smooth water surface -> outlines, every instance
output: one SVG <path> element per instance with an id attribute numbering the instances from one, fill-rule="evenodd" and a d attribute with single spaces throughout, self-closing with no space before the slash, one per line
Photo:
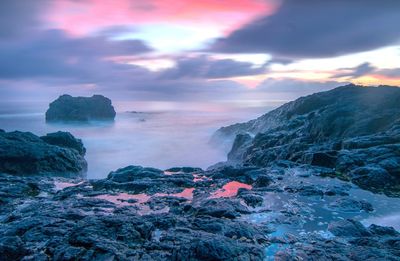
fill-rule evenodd
<path id="1" fill-rule="evenodd" d="M 261 112 L 218 112 L 184 111 L 142 112 L 138 113 L 128 112 L 118 113 L 114 122 L 95 122 L 79 124 L 50 124 L 45 122 L 44 113 L 28 113 L 24 111 L 17 112 L 6 112 L 0 113 L 0 128 L 9 131 L 19 130 L 32 132 L 37 135 L 42 135 L 60 130 L 70 132 L 76 137 L 81 139 L 87 149 L 86 158 L 88 162 L 88 178 L 104 178 L 110 171 L 130 165 L 138 165 L 149 166 L 164 169 L 177 166 L 191 166 L 205 168 L 217 162 L 225 160 L 227 151 L 209 144 L 210 137 L 219 127 L 253 118 L 261 114 Z"/>

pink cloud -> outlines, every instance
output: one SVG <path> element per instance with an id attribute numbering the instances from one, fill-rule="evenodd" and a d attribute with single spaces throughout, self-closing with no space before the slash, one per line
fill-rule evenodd
<path id="1" fill-rule="evenodd" d="M 119 25 L 138 25 L 146 23 L 177 23 L 198 26 L 217 26 L 223 34 L 231 31 L 258 16 L 268 13 L 273 13 L 277 6 L 277 0 L 266 1 L 254 0 L 206 0 L 198 1 L 176 0 L 151 0 L 147 1 L 131 0 L 91 0 L 81 1 L 61 0 L 54 2 L 49 11 L 47 17 L 51 27 L 63 29 L 72 34 L 86 34 L 107 27 Z"/>

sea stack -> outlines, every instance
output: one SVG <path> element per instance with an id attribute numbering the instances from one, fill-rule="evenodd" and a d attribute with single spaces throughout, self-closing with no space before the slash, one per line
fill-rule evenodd
<path id="1" fill-rule="evenodd" d="M 91 97 L 73 97 L 69 95 L 64 94 L 54 101 L 50 103 L 49 108 L 46 113 L 46 122 L 55 122 L 59 121 L 66 122 L 86 122 L 92 120 L 114 120 L 116 113 L 110 99 L 105 97 L 101 95 L 94 95 Z"/>

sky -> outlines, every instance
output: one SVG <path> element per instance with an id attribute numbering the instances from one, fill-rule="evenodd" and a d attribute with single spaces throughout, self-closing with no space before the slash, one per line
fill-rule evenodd
<path id="1" fill-rule="evenodd" d="M 151 102 L 153 109 L 172 109 L 176 108 L 199 109 L 207 103 L 207 109 L 235 106 L 240 107 L 264 106 L 291 100 L 303 95 L 326 90 L 349 83 L 364 85 L 400 85 L 400 0 L 337 0 L 333 1 L 315 0 L 202 0 L 196 1 L 176 0 L 0 0 L 0 97 L 7 102 L 25 102 L 30 101 L 47 102 L 64 93 L 88 96 L 95 94 L 103 94 L 114 100 L 119 110 L 130 108 L 132 104 Z"/>

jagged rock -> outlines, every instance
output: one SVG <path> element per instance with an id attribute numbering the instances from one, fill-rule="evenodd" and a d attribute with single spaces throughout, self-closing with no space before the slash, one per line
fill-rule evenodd
<path id="1" fill-rule="evenodd" d="M 22 132 L 17 131 L 13 132 L 0 132 L 0 172 L 16 175 L 26 175 L 35 174 L 57 176 L 76 176 L 81 175 L 87 170 L 87 164 L 85 160 L 78 150 L 65 146 L 52 145 L 35 135 L 29 132 Z M 77 144 L 80 143 L 72 135 L 68 138 L 68 142 L 73 141 Z M 60 137 L 58 134 L 50 134 L 49 137 Z M 79 149 L 82 151 L 84 150 L 83 146 L 78 145 Z M 57 138 L 55 144 L 61 141 Z"/>
<path id="2" fill-rule="evenodd" d="M 59 131 L 54 133 L 50 133 L 44 136 L 40 137 L 44 141 L 49 144 L 67 148 L 75 149 L 76 150 L 83 156 L 85 155 L 86 151 L 86 149 L 80 139 L 76 139 L 71 133 Z"/>
<path id="3" fill-rule="evenodd" d="M 370 236 L 371 234 L 360 222 L 350 219 L 344 219 L 346 220 L 341 220 L 336 222 L 332 222 L 328 227 L 328 230 L 336 236 L 347 237 L 359 237 Z"/>
<path id="4" fill-rule="evenodd" d="M 372 205 L 368 202 L 364 200 L 360 200 L 360 201 L 348 198 L 340 198 L 330 204 L 330 207 L 334 209 L 334 210 L 338 210 L 346 212 L 357 212 L 362 211 L 371 212 L 374 210 Z"/>
<path id="5" fill-rule="evenodd" d="M 347 85 L 330 91 L 313 94 L 288 103 L 254 120 L 222 128 L 213 136 L 232 140 L 237 135 L 234 145 L 230 153 L 235 163 L 239 162 L 244 165 L 254 165 L 260 167 L 267 167 L 275 164 L 280 160 L 288 160 L 294 162 L 330 168 L 341 178 L 350 180 L 366 189 L 394 194 L 400 194 L 398 190 L 400 186 L 400 108 L 399 104 L 400 96 L 400 88 L 384 86 L 374 87 L 367 87 L 352 85 Z M 250 140 L 249 135 L 256 135 Z"/>
<path id="6" fill-rule="evenodd" d="M 73 97 L 69 95 L 61 95 L 60 97 L 51 103 L 50 102 L 49 108 L 46 113 L 46 121 L 79 121 L 102 120 L 114 120 L 116 113 L 111 103 L 111 100 L 101 95 L 94 95 L 91 97 Z"/>

